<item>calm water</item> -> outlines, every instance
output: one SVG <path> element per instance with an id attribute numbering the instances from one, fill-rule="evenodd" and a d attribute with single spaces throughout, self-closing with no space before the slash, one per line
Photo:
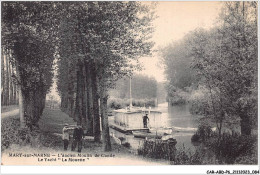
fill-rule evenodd
<path id="1" fill-rule="evenodd" d="M 188 105 L 186 105 L 170 106 L 168 109 L 168 104 L 166 103 L 162 103 L 164 104 L 159 104 L 158 110 L 162 112 L 162 115 L 157 120 L 151 121 L 151 127 L 155 127 L 155 126 L 159 128 L 162 127 L 171 127 L 190 128 L 197 128 L 198 126 L 198 116 L 194 116 L 190 114 Z M 191 137 L 194 133 L 189 133 L 180 132 L 172 134 L 175 139 L 177 140 L 177 144 L 176 147 L 179 148 L 185 146 L 186 149 L 189 149 L 194 150 L 194 146 L 191 143 Z M 143 144 L 143 139 L 136 138 L 135 139 L 133 135 L 126 135 L 122 133 L 112 129 L 110 129 L 110 132 L 115 136 L 119 138 L 119 137 L 123 137 L 127 140 L 124 141 L 131 143 L 132 148 L 136 149 Z M 158 122 L 160 126 L 158 126 Z M 139 124 L 142 125 L 142 123 Z"/>

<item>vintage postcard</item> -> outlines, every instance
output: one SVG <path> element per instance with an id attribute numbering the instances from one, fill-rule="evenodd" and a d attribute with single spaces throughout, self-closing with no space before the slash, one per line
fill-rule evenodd
<path id="1" fill-rule="evenodd" d="M 166 165 L 172 167 L 179 165 L 258 165 L 258 34 L 258 1 L 110 1 L 1 1 L 1 145 L 1 166 L 10 165 L 145 165 L 155 166 Z M 259 169 L 239 169 L 235 170 L 211 168 L 200 173 L 209 174 L 259 174 Z"/>

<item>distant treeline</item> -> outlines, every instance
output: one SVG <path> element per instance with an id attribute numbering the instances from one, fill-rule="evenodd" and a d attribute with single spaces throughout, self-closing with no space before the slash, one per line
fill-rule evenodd
<path id="1" fill-rule="evenodd" d="M 2 50 L 1 69 L 1 106 L 13 105 L 17 105 L 18 103 L 18 90 L 17 83 L 15 77 L 16 71 L 14 66 L 12 65 L 10 57 L 11 57 L 10 50 L 5 49 Z"/>
<path id="2" fill-rule="evenodd" d="M 157 81 L 152 77 L 147 76 L 143 75 L 135 75 L 131 78 L 132 98 L 139 99 L 143 99 L 148 98 L 148 99 L 157 97 Z M 112 88 L 109 93 L 111 97 L 120 98 L 122 99 L 127 98 L 129 99 L 130 98 L 129 93 L 130 95 L 130 80 L 129 78 L 126 78 L 118 80 L 113 90 Z"/>
<path id="3" fill-rule="evenodd" d="M 131 90 L 133 101 L 133 105 L 136 106 L 156 106 L 158 102 L 159 103 L 162 103 L 166 101 L 166 95 L 165 84 L 160 82 L 156 82 L 155 78 L 144 75 L 137 74 L 131 77 Z M 125 107 L 130 104 L 129 98 L 130 100 L 130 79 L 128 78 L 124 78 L 126 79 L 121 79 L 117 81 L 115 86 L 111 89 L 110 88 L 109 94 L 111 98 L 109 101 L 109 105 L 113 108 L 120 108 Z"/>

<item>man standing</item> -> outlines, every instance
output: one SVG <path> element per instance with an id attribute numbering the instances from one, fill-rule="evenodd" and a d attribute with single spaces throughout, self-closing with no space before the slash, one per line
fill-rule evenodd
<path id="1" fill-rule="evenodd" d="M 73 137 L 72 150 L 73 152 L 78 145 L 78 151 L 80 154 L 82 147 L 82 140 L 84 136 L 84 132 L 81 126 L 80 125 L 76 125 L 78 126 L 74 129 Z"/>
<path id="2" fill-rule="evenodd" d="M 66 151 L 68 147 L 69 143 L 69 129 L 68 124 L 64 124 L 63 133 L 62 137 L 64 144 L 64 150 Z"/>
<path id="3" fill-rule="evenodd" d="M 144 128 L 149 128 L 147 127 L 147 123 L 149 120 L 147 112 L 145 116 L 143 116 L 143 124 Z"/>

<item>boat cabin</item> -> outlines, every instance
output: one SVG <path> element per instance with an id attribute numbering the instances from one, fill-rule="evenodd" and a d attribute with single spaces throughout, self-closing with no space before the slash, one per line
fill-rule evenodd
<path id="1" fill-rule="evenodd" d="M 149 127 L 150 128 L 157 128 L 161 126 L 161 111 L 142 109 L 133 109 L 129 110 L 125 109 L 114 110 L 114 126 L 117 127 L 124 128 L 124 130 L 132 130 L 130 131 L 139 130 L 148 130 Z M 144 129 L 143 120 L 143 115 L 144 117 L 147 113 L 148 115 L 149 120 L 148 123 L 148 128 L 145 128 Z"/>

